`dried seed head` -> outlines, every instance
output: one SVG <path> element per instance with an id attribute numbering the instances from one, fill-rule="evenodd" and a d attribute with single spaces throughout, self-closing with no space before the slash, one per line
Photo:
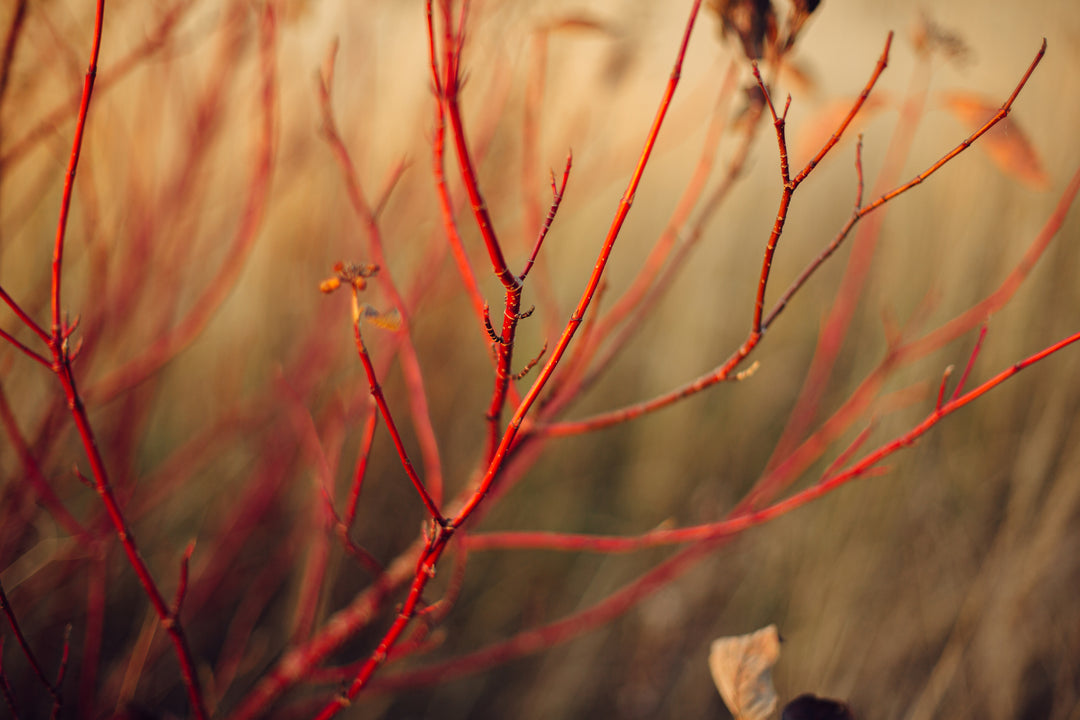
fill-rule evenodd
<path id="1" fill-rule="evenodd" d="M 820 6 L 820 0 L 792 0 L 792 6 L 787 25 L 787 37 L 785 43 L 785 50 L 790 48 L 794 43 L 803 25 L 810 16 Z"/>
<path id="2" fill-rule="evenodd" d="M 709 6 L 719 17 L 721 34 L 725 36 L 734 35 L 740 40 L 745 55 L 753 61 L 763 58 L 767 42 L 770 47 L 775 44 L 777 33 L 776 17 L 770 0 L 710 0 Z"/>

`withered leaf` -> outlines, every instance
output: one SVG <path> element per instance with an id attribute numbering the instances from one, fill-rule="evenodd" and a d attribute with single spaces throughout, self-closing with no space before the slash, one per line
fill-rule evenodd
<path id="1" fill-rule="evenodd" d="M 770 0 L 710 0 L 708 7 L 718 15 L 721 24 L 720 28 L 722 36 L 735 35 L 740 40 L 745 56 L 753 61 L 763 58 L 766 44 L 772 45 L 777 39 L 777 25 L 775 13 Z"/>
<path id="2" fill-rule="evenodd" d="M 766 720 L 776 708 L 777 698 L 772 682 L 771 669 L 779 658 L 780 640 L 776 625 L 771 625 L 753 633 L 717 639 L 712 644 L 709 657 L 709 666 L 714 681 L 725 703 L 736 720 Z"/>
<path id="3" fill-rule="evenodd" d="M 1043 167 L 1037 152 L 1024 133 L 1012 118 L 1007 116 L 978 140 L 975 144 L 984 151 L 1002 172 L 1034 188 L 1045 189 L 1049 184 L 1049 179 Z M 949 111 L 971 132 L 980 128 L 998 112 L 999 108 L 993 100 L 974 94 L 958 91 L 943 94 L 942 99 Z"/>
<path id="4" fill-rule="evenodd" d="M 360 305 L 361 318 L 366 322 L 376 327 L 390 331 L 398 331 L 401 327 L 401 315 L 395 307 L 385 312 L 381 312 L 369 304 L 364 303 Z"/>

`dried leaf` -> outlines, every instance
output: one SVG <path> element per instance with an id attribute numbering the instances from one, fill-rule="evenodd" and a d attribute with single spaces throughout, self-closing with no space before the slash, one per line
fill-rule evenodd
<path id="1" fill-rule="evenodd" d="M 709 667 L 716 686 L 730 711 L 736 720 L 766 720 L 776 708 L 777 700 L 771 677 L 771 669 L 779 658 L 780 640 L 776 625 L 771 625 L 751 634 L 717 639 L 712 643 L 709 659 Z"/>
<path id="2" fill-rule="evenodd" d="M 965 65 L 971 57 L 971 51 L 960 34 L 945 28 L 935 22 L 925 10 L 920 14 L 920 18 L 913 28 L 911 40 L 917 53 L 924 55 L 939 52 L 946 58 L 958 65 Z"/>
<path id="3" fill-rule="evenodd" d="M 820 4 L 820 0 L 793 0 L 788 21 L 788 33 L 786 44 L 789 48 L 793 45 L 799 32 L 806 21 L 817 8 Z"/>
<path id="4" fill-rule="evenodd" d="M 825 698 L 819 698 L 811 694 L 805 694 L 797 697 L 786 705 L 782 713 L 781 720 L 855 720 L 849 707 L 844 702 Z"/>
<path id="5" fill-rule="evenodd" d="M 721 24 L 720 28 L 722 36 L 734 35 L 740 40 L 745 56 L 752 60 L 760 60 L 764 55 L 765 45 L 774 45 L 777 35 L 777 24 L 774 10 L 770 0 L 711 0 L 708 7 L 718 15 Z"/>
<path id="6" fill-rule="evenodd" d="M 1014 120 L 1007 116 L 979 139 L 976 143 L 1004 173 L 1034 188 L 1045 189 L 1049 186 L 1049 180 L 1037 152 Z M 953 92 L 942 95 L 942 100 L 950 112 L 971 132 L 980 128 L 1000 110 L 993 100 L 974 94 L 962 92 Z"/>
<path id="7" fill-rule="evenodd" d="M 397 309 L 393 308 L 384 313 L 379 311 L 371 305 L 365 303 L 360 306 L 362 320 L 376 327 L 390 331 L 398 331 L 401 327 L 401 316 Z"/>

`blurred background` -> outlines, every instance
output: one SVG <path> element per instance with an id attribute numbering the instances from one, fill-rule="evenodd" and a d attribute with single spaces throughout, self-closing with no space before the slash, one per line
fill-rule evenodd
<path id="1" fill-rule="evenodd" d="M 197 540 L 184 619 L 216 715 L 232 712 L 289 645 L 305 641 L 371 582 L 327 532 L 322 487 L 344 508 L 367 417 L 367 384 L 354 350 L 346 295 L 317 292 L 337 261 L 370 262 L 369 238 L 323 135 L 315 78 L 337 40 L 332 109 L 367 200 L 377 207 L 389 274 L 404 293 L 450 498 L 475 479 L 491 382 L 489 352 L 447 248 L 432 174 L 433 102 L 423 7 L 419 0 L 281 0 L 272 45 L 260 27 L 261 1 L 110 1 L 68 237 L 63 298 L 85 344 L 76 370 L 109 468 L 150 568 L 170 598 L 186 543 Z M 889 474 L 862 479 L 709 553 L 612 622 L 563 644 L 447 682 L 366 694 L 341 717 L 727 718 L 705 662 L 711 640 L 776 623 L 785 641 L 774 679 L 782 702 L 805 692 L 848 700 L 858 718 L 1080 718 L 1080 356 L 1071 348 L 1025 371 L 888 460 Z M 825 0 L 807 23 L 781 70 L 766 68 L 778 102 L 791 93 L 787 127 L 793 168 L 810 158 L 869 77 L 890 29 L 896 32 L 888 66 L 858 127 L 869 200 L 898 133 L 915 130 L 896 177 L 907 181 L 967 136 L 982 105 L 1005 101 L 1046 37 L 1049 50 L 989 151 L 977 145 L 879 213 L 869 277 L 809 428 L 819 427 L 884 359 L 890 327 L 917 339 L 998 289 L 1049 219 L 1080 163 L 1080 6 L 1070 0 L 911 5 L 870 0 Z M 690 3 L 621 0 L 515 3 L 471 2 L 462 105 L 485 196 L 511 268 L 521 268 L 550 199 L 549 176 L 574 151 L 569 188 L 524 298 L 538 312 L 523 324 L 515 356 L 518 366 L 555 339 L 585 283 L 669 77 Z M 678 229 L 680 243 L 700 233 L 668 293 L 630 320 L 638 332 L 562 418 L 577 418 L 653 397 L 716 367 L 747 337 L 761 258 L 781 194 L 775 136 L 768 121 L 747 129 L 750 70 L 738 41 L 721 38 L 716 13 L 701 11 L 676 96 L 610 264 L 602 310 L 625 291 L 668 222 L 706 146 L 713 117 L 726 123 L 704 198 L 749 147 L 729 192 L 703 221 L 704 201 Z M 89 472 L 53 377 L 8 345 L 0 349 L 2 396 L 0 582 L 45 665 L 56 668 L 64 625 L 73 625 L 65 717 L 185 715 L 174 659 L 101 513 L 99 501 L 71 469 Z M 626 425 L 552 441 L 475 528 L 630 534 L 721 519 L 762 476 L 792 414 L 849 256 L 849 243 L 801 292 L 757 348 L 758 372 Z M 0 285 L 41 323 L 47 323 L 52 238 L 92 27 L 90 2 L 26 2 L 0 102 Z M 471 553 L 460 596 L 428 651 L 385 668 L 379 678 L 455 657 L 592 606 L 676 552 L 659 548 L 623 555 L 506 550 Z M 991 321 L 970 385 L 1076 331 L 1080 318 L 1080 213 L 1074 208 L 1022 287 Z M 774 300 L 848 220 L 856 194 L 855 133 L 849 133 L 796 193 L 768 286 Z M 873 418 L 869 450 L 912 427 L 930 411 L 945 366 L 964 367 L 978 331 L 892 371 L 876 402 L 798 482 L 809 485 Z M 352 537 L 387 565 L 416 539 L 423 513 L 380 424 Z M 427 475 L 391 333 L 364 329 L 413 458 Z M 461 233 L 487 301 L 502 301 L 448 152 L 447 167 Z M 47 706 L 14 642 L 4 642 L 3 669 L 27 717 L 47 717 Z M 292 692 L 268 716 L 304 717 L 335 688 L 332 681 Z M 34 466 L 88 535 L 80 540 L 27 483 Z M 367 657 L 386 623 L 358 635 L 331 659 L 340 665 Z M 28 344 L 35 339 L 6 308 L 0 326 Z M 390 305 L 380 277 L 366 298 L 379 309 Z M 921 55 L 913 40 L 930 34 L 939 45 Z M 21 2 L 0 9 L 5 33 Z"/>

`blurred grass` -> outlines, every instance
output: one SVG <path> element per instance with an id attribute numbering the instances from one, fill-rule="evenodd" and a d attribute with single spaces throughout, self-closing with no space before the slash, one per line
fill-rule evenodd
<path id="1" fill-rule="evenodd" d="M 1074 350 L 1027 371 L 892 460 L 890 475 L 862 481 L 735 541 L 615 623 L 548 652 L 441 686 L 358 703 L 347 717 L 725 717 L 704 663 L 710 639 L 777 622 L 786 641 L 776 680 L 782 699 L 806 692 L 849 699 L 860 718 L 1074 718 L 1080 702 L 1080 616 L 1073 601 L 1080 582 L 1080 375 Z M 276 161 L 267 218 L 236 287 L 206 330 L 148 386 L 92 412 L 108 448 L 132 442 L 131 464 L 112 468 L 134 499 L 153 494 L 145 482 L 172 452 L 233 409 L 282 397 L 282 377 L 318 419 L 345 407 L 348 426 L 337 476 L 342 493 L 357 451 L 365 386 L 351 347 L 345 298 L 320 296 L 316 288 L 336 260 L 362 261 L 364 242 L 333 160 L 320 138 L 313 77 L 333 36 L 340 39 L 334 108 L 369 198 L 377 195 L 396 162 L 410 163 L 381 216 L 393 277 L 406 286 L 437 253 L 441 232 L 430 169 L 431 100 L 420 2 L 285 2 L 278 50 L 279 112 Z M 152 290 L 138 307 L 118 307 L 100 331 L 84 383 L 89 387 L 181 315 L 209 280 L 238 221 L 250 172 L 258 87 L 252 17 L 241 8 L 234 42 L 222 28 L 226 5 L 195 1 L 167 47 L 95 97 L 71 224 L 65 304 L 73 313 L 96 304 L 146 236 L 145 282 L 184 287 L 175 311 L 158 316 Z M 1074 3 L 957 3 L 933 10 L 935 22 L 958 33 L 972 50 L 967 64 L 935 63 L 927 108 L 903 176 L 914 175 L 967 133 L 935 100 L 937 92 L 963 87 L 1003 101 L 1046 35 L 1049 52 L 1012 116 L 1032 140 L 1051 179 L 1049 191 L 1032 190 L 1003 175 L 975 148 L 889 208 L 871 284 L 825 402 L 834 409 L 884 353 L 881 314 L 907 319 L 929 291 L 940 294 L 929 323 L 942 322 L 996 288 L 1049 215 L 1080 157 L 1080 13 Z M 759 476 L 798 392 L 820 323 L 842 271 L 844 251 L 768 333 L 757 375 L 615 430 L 560 441 L 481 526 L 633 534 L 667 521 L 697 523 L 721 516 Z M 546 203 L 546 171 L 575 151 L 569 191 L 540 262 L 561 305 L 524 326 L 520 358 L 539 349 L 547 321 L 561 322 L 587 276 L 670 69 L 686 6 L 612 0 L 587 6 L 611 31 L 553 34 L 531 195 Z M 672 291 L 598 387 L 571 411 L 573 417 L 653 396 L 716 365 L 748 329 L 761 252 L 779 198 L 774 141 L 767 126 L 756 140 L 751 163 Z M 535 27 L 585 10 L 572 2 L 477 4 L 466 53 L 465 126 L 489 142 L 480 181 L 514 267 L 526 257 L 533 229 L 523 229 L 520 146 L 522 99 Z M 528 552 L 476 554 L 437 657 L 450 657 L 592 604 L 640 574 L 670 550 L 607 558 Z M 286 502 L 266 514 L 235 567 L 263 564 L 258 539 L 290 534 L 303 546 L 317 492 L 309 464 L 295 456 L 295 430 L 273 415 L 200 464 L 182 491 L 140 513 L 135 530 L 159 577 L 170 579 L 187 538 L 214 534 L 239 514 L 237 491 L 261 466 L 266 437 L 280 438 Z M 479 453 L 490 366 L 447 257 L 425 281 L 414 325 L 451 492 L 467 483 Z M 717 43 L 713 17 L 701 17 L 672 114 L 611 265 L 609 299 L 625 286 L 664 224 L 696 157 L 730 48 Z M 899 36 L 880 89 L 885 97 L 902 98 L 915 62 L 906 38 L 916 12 L 888 2 L 829 0 L 805 33 L 796 58 L 816 82 L 812 92 L 793 90 L 792 136 L 827 100 L 859 90 L 892 27 Z M 51 236 L 72 123 L 65 121 L 29 156 L 0 175 L 0 282 L 43 317 Z M 32 7 L 0 119 L 0 153 L 80 83 L 90 8 L 58 2 Z M 974 378 L 982 378 L 1077 329 L 1080 221 L 1075 212 L 1007 310 L 995 316 Z M 784 287 L 849 215 L 854 192 L 853 143 L 845 141 L 796 196 L 770 287 Z M 361 504 L 356 537 L 377 556 L 389 560 L 414 537 L 421 515 L 380 431 L 373 472 Z M 24 560 L 58 531 L 38 516 L 33 533 L 3 547 L 3 585 L 23 607 L 54 587 L 84 594 L 76 582 Z M 0 377 L 25 433 L 40 425 L 55 391 L 23 357 L 0 350 Z M 106 673 L 115 672 L 144 603 L 113 551 Z M 101 76 L 156 23 L 157 3 L 110 3 Z M 297 575 L 276 592 L 258 640 L 267 646 L 231 699 L 280 648 L 304 562 L 297 558 Z M 944 365 L 965 362 L 973 336 L 899 373 L 890 389 L 937 380 Z M 888 106 L 863 127 L 868 183 L 879 169 L 897 112 Z M 27 615 L 40 643 L 79 601 L 51 600 Z M 365 581 L 342 561 L 321 616 L 347 603 Z M 161 662 L 136 696 L 169 707 L 170 664 Z M 487 298 L 499 298 L 468 217 L 459 220 Z M 225 82 L 214 126 L 195 131 L 200 97 L 218 80 Z M 883 419 L 873 437 L 880 443 L 912 424 L 931 400 Z M 210 143 L 183 198 L 174 183 L 196 140 Z M 65 476 L 63 497 L 81 517 L 90 515 L 96 498 Z M 20 480 L 20 466 L 5 438 L 0 455 L 6 492 Z M 48 474 L 59 478 L 81 454 L 65 435 L 66 451 L 52 454 Z M 403 426 L 408 413 L 397 370 L 386 378 L 387 392 Z M 197 615 L 187 624 L 192 638 L 211 637 L 223 619 Z M 169 262 L 185 246 L 192 264 Z"/>

